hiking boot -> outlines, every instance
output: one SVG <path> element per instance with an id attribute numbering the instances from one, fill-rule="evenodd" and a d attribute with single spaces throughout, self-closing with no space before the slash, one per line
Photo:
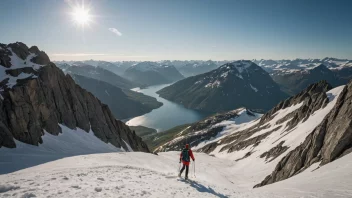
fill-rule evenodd
<path id="1" fill-rule="evenodd" d="M 186 176 L 185 179 L 188 180 L 188 176 Z"/>
<path id="2" fill-rule="evenodd" d="M 181 177 L 181 173 L 180 174 L 179 172 L 178 177 Z"/>

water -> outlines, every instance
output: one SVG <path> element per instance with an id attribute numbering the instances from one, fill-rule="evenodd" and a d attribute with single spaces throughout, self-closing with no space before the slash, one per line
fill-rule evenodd
<path id="1" fill-rule="evenodd" d="M 206 114 L 198 112 L 199 111 L 192 110 L 185 108 L 181 105 L 172 102 L 160 97 L 156 92 L 161 89 L 169 85 L 168 84 L 159 85 L 151 86 L 145 89 L 134 88 L 133 90 L 153 97 L 157 99 L 158 101 L 163 103 L 163 106 L 157 109 L 155 109 L 149 113 L 133 118 L 126 122 L 127 125 L 134 126 L 140 125 L 144 126 L 158 130 L 158 132 L 167 130 L 176 126 L 184 124 L 191 123 L 198 121 L 207 116 Z"/>

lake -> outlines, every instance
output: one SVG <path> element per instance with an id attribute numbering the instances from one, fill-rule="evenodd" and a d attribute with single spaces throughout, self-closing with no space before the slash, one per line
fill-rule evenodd
<path id="1" fill-rule="evenodd" d="M 164 84 L 162 85 L 157 85 L 148 87 L 144 89 L 136 88 L 131 90 L 142 93 L 146 95 L 151 96 L 157 99 L 158 101 L 163 103 L 163 106 L 157 109 L 155 109 L 149 113 L 131 119 L 126 122 L 127 125 L 134 126 L 142 125 L 143 126 L 156 129 L 158 132 L 167 130 L 176 126 L 184 124 L 191 123 L 198 121 L 207 116 L 208 115 L 194 110 L 188 109 L 180 105 L 160 97 L 156 92 L 161 89 L 169 85 L 170 84 Z"/>

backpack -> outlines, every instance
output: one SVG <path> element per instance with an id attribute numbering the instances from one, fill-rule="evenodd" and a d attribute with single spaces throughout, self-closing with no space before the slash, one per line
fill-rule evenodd
<path id="1" fill-rule="evenodd" d="M 182 151 L 182 160 L 186 162 L 190 162 L 189 149 L 184 148 Z"/>

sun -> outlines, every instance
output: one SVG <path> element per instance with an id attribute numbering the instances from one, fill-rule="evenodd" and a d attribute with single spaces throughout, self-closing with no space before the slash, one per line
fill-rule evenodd
<path id="1" fill-rule="evenodd" d="M 77 4 L 70 7 L 73 9 L 71 13 L 72 21 L 77 25 L 82 27 L 89 26 L 90 22 L 92 22 L 92 16 L 90 13 L 90 9 L 85 6 L 83 1 L 82 4 Z"/>
<path id="2" fill-rule="evenodd" d="M 73 20 L 79 24 L 81 25 L 85 25 L 91 20 L 91 16 L 89 14 L 89 10 L 85 10 L 84 8 L 76 8 L 73 14 Z"/>
<path id="3" fill-rule="evenodd" d="M 73 19 L 73 21 L 79 25 L 83 26 L 88 25 L 91 20 L 91 15 L 89 14 L 89 10 L 84 8 L 85 7 L 76 7 L 74 10 L 73 15 L 72 13 Z"/>

